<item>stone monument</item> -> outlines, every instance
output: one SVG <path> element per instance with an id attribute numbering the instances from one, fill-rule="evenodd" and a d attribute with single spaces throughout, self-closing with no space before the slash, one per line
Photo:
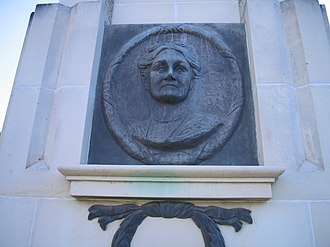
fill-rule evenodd
<path id="1" fill-rule="evenodd" d="M 57 4 L 39 4 L 31 16 L 0 141 L 0 246 L 83 246 L 165 247 L 182 246 L 288 247 L 297 246 L 327 247 L 329 243 L 330 199 L 330 130 L 330 63 L 329 26 L 324 6 L 320 6 L 317 0 L 179 0 L 158 1 L 154 0 L 62 0 Z"/>

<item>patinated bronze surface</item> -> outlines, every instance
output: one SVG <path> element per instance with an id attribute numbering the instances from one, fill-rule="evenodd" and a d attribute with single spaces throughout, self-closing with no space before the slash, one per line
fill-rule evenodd
<path id="1" fill-rule="evenodd" d="M 114 206 L 98 205 L 94 205 L 89 208 L 89 214 L 88 219 L 91 220 L 99 218 L 98 222 L 103 230 L 105 231 L 108 224 L 117 220 L 124 219 L 113 238 L 111 246 L 115 247 L 119 246 L 124 247 L 129 247 L 136 231 L 145 218 L 150 217 L 176 218 L 185 219 L 191 218 L 193 221 L 201 231 L 205 243 L 205 247 L 225 247 L 225 241 L 217 224 L 232 226 L 236 232 L 240 231 L 244 222 L 251 224 L 253 223 L 250 210 L 242 208 L 236 208 L 228 209 L 214 206 L 204 207 L 196 206 L 192 203 L 180 202 L 150 202 L 140 206 L 133 204 L 127 204 Z"/>
<path id="2" fill-rule="evenodd" d="M 173 25 L 140 26 L 141 31 L 130 38 L 122 38 L 121 47 L 115 48 L 118 44 L 106 35 L 104 45 L 99 78 L 89 159 L 89 163 L 113 163 L 118 158 L 104 158 L 106 155 L 97 151 L 97 147 L 104 150 L 104 145 L 108 145 L 108 156 L 120 154 L 119 163 L 135 164 L 119 151 L 118 147 L 129 156 L 139 162 L 147 164 L 196 164 L 204 162 L 219 153 L 228 142 L 239 125 L 246 108 L 248 116 L 243 117 L 246 125 L 240 132 L 249 131 L 253 133 L 245 133 L 244 142 L 250 142 L 253 147 L 252 154 L 246 154 L 253 159 L 252 164 L 257 164 L 253 112 L 250 94 L 249 81 L 244 80 L 243 74 L 247 71 L 246 54 L 241 54 L 245 47 L 239 49 L 239 56 L 227 45 L 219 30 L 231 30 L 224 26 L 216 28 L 210 25 L 171 24 Z M 245 38 L 242 27 L 238 27 L 232 31 L 231 38 Z M 107 141 L 99 134 L 106 129 L 111 135 Z M 116 35 L 124 36 L 127 32 L 120 33 L 120 28 L 112 27 L 117 30 Z M 234 142 L 238 143 L 241 138 L 237 136 Z M 238 51 L 239 44 L 232 45 Z M 229 153 L 234 152 L 230 146 Z M 246 144 L 241 143 L 245 148 Z M 244 66 L 242 71 L 242 62 Z"/>

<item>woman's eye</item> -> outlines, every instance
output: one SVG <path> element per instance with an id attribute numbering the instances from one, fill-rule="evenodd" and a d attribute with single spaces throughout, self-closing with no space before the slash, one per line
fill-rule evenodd
<path id="1" fill-rule="evenodd" d="M 160 66 L 156 68 L 156 71 L 161 73 L 165 72 L 165 68 L 162 66 Z"/>
<path id="2" fill-rule="evenodd" d="M 186 71 L 186 68 L 182 67 L 178 67 L 177 66 L 176 71 L 181 73 Z"/>

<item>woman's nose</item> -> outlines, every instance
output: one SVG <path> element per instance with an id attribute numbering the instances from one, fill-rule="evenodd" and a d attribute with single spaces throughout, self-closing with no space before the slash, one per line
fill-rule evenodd
<path id="1" fill-rule="evenodd" d="M 173 68 L 171 67 L 169 67 L 167 71 L 166 78 L 166 80 L 170 80 L 175 79 L 174 76 L 173 72 Z"/>

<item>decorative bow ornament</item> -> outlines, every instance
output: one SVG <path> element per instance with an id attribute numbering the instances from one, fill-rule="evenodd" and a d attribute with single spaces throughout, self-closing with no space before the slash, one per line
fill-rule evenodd
<path id="1" fill-rule="evenodd" d="M 101 228 L 105 231 L 108 224 L 117 220 L 124 219 L 112 240 L 112 247 L 130 247 L 132 239 L 138 227 L 146 217 L 178 218 L 183 219 L 191 218 L 200 229 L 202 233 L 205 244 L 205 247 L 225 247 L 225 241 L 217 224 L 224 225 L 231 225 L 237 233 L 241 228 L 244 222 L 252 224 L 252 219 L 250 215 L 251 211 L 247 209 L 241 208 L 226 209 L 224 208 L 212 206 L 206 207 L 195 206 L 194 204 L 182 202 L 150 202 L 140 206 L 133 204 L 127 204 L 115 206 L 94 205 L 89 208 L 89 214 L 88 219 L 91 220 L 97 218 Z"/>

